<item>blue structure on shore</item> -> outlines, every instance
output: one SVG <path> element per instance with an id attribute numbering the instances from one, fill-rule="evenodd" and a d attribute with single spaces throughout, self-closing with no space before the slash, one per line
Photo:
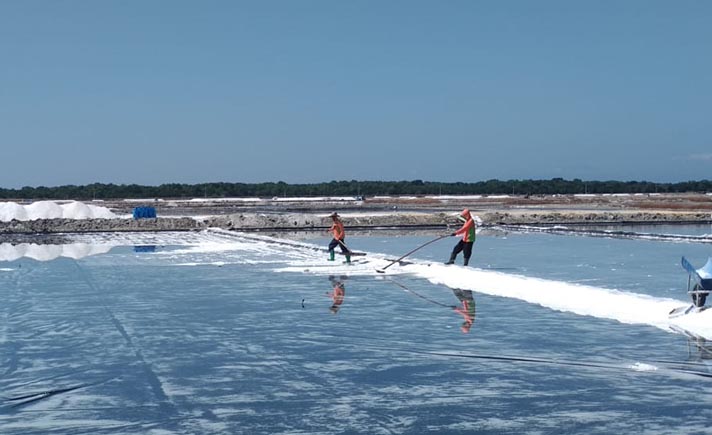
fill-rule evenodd
<path id="1" fill-rule="evenodd" d="M 149 207 L 144 206 L 140 207 L 135 207 L 133 211 L 133 218 L 136 219 L 152 218 L 156 218 L 156 211 L 154 207 Z"/>
<path id="2" fill-rule="evenodd" d="M 133 247 L 135 253 L 151 253 L 156 251 L 156 246 L 154 245 L 138 245 Z"/>
<path id="3" fill-rule="evenodd" d="M 703 307 L 710 292 L 712 292 L 712 257 L 708 258 L 707 263 L 702 267 L 697 269 L 683 256 L 681 260 L 682 267 L 688 272 L 688 292 L 692 297 L 693 304 L 697 307 Z"/>

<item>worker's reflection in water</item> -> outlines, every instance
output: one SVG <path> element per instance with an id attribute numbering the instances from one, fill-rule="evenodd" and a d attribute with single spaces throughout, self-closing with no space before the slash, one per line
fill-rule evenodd
<path id="1" fill-rule="evenodd" d="M 460 302 L 460 306 L 453 307 L 453 310 L 462 316 L 464 320 L 460 328 L 463 333 L 469 333 L 475 319 L 475 302 L 473 296 L 472 291 L 459 289 L 451 289 Z"/>
<path id="2" fill-rule="evenodd" d="M 329 309 L 333 314 L 337 314 L 340 308 L 343 303 L 345 295 L 345 287 L 344 283 L 347 278 L 346 276 L 334 277 L 336 276 L 329 276 L 329 280 L 331 284 L 332 288 L 331 292 L 326 294 L 332 299 L 332 303 Z"/>

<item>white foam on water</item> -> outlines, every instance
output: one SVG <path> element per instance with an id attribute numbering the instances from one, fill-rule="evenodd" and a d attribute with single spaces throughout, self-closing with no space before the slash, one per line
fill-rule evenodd
<path id="1" fill-rule="evenodd" d="M 658 367 L 649 364 L 637 362 L 629 366 L 630 369 L 641 372 L 654 371 L 658 370 Z"/>

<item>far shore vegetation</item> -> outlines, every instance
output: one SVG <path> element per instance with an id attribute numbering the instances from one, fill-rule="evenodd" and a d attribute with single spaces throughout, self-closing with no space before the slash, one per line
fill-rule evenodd
<path id="1" fill-rule="evenodd" d="M 283 182 L 247 183 L 234 183 L 220 182 L 197 184 L 184 184 L 172 183 L 150 186 L 131 184 L 108 184 L 96 183 L 85 185 L 68 185 L 53 187 L 23 187 L 19 189 L 0 189 L 0 199 L 37 200 L 51 200 L 74 199 L 78 200 L 136 198 L 204 198 L 253 197 L 269 198 L 276 197 L 302 197 L 343 196 L 366 197 L 384 195 L 548 195 L 556 194 L 677 193 L 695 192 L 700 193 L 712 192 L 712 180 L 691 181 L 671 183 L 662 183 L 643 181 L 586 181 L 578 179 L 569 180 L 555 178 L 548 180 L 491 180 L 475 182 L 435 182 L 419 180 L 405 181 L 336 181 L 308 184 L 290 184 Z"/>

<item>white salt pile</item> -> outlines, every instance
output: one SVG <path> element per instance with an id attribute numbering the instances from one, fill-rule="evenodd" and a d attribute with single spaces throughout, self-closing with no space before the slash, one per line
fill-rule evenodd
<path id="1" fill-rule="evenodd" d="M 110 219 L 118 217 L 107 208 L 93 205 L 89 205 L 76 201 L 69 202 L 61 204 L 51 201 L 40 201 L 27 205 L 22 205 L 12 202 L 0 202 L 0 221 L 8 222 L 14 219 L 22 221 L 41 219 Z"/>
<path id="2" fill-rule="evenodd" d="M 23 220 L 28 220 L 26 208 L 16 203 L 12 202 L 5 202 L 0 204 L 0 221 L 11 221 L 12 219 Z"/>

